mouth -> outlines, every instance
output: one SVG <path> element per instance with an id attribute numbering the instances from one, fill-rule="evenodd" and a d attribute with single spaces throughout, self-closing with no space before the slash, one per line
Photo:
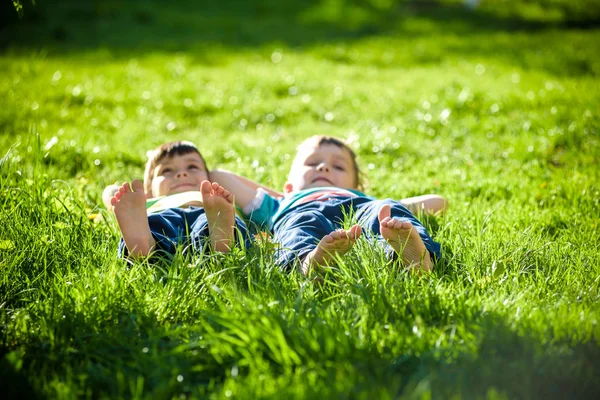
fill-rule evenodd
<path id="1" fill-rule="evenodd" d="M 326 183 L 330 185 L 333 185 L 333 181 L 332 183 L 329 179 L 322 177 L 318 177 L 314 179 L 313 179 L 312 183 Z"/>
<path id="2" fill-rule="evenodd" d="M 180 183 L 182 184 L 178 184 L 172 187 L 171 190 L 178 190 L 188 188 L 196 188 L 196 185 L 195 185 L 191 183 Z"/>

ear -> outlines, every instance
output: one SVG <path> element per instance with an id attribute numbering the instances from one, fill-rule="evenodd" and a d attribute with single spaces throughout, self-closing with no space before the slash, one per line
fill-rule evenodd
<path id="1" fill-rule="evenodd" d="M 151 199 L 153 197 L 152 194 L 153 193 L 146 193 L 145 195 L 146 199 Z"/>
<path id="2" fill-rule="evenodd" d="M 287 183 L 284 186 L 284 194 L 288 194 L 294 191 L 293 184 L 289 182 L 285 182 Z"/>

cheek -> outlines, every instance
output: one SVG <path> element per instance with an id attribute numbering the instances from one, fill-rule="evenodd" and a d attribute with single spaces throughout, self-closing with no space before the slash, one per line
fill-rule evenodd
<path id="1" fill-rule="evenodd" d="M 205 171 L 198 171 L 193 175 L 195 175 L 197 179 L 202 180 L 208 180 L 208 173 Z"/>
<path id="2" fill-rule="evenodd" d="M 301 182 L 301 183 L 310 181 L 311 180 L 312 172 L 310 171 L 306 171 L 305 173 L 297 177 L 296 180 L 297 182 Z"/>
<path id="3" fill-rule="evenodd" d="M 153 180 L 152 185 L 153 192 L 154 192 L 166 183 L 166 179 L 165 178 L 161 176 L 162 177 L 158 177 Z"/>
<path id="4" fill-rule="evenodd" d="M 345 182 L 349 185 L 352 185 L 354 182 L 354 177 L 351 175 L 347 173 L 342 173 L 342 177 L 344 181 Z"/>
<path id="5" fill-rule="evenodd" d="M 313 168 L 308 167 L 304 169 L 304 173 L 302 174 L 306 177 L 307 176 L 309 176 L 314 173 L 314 172 Z"/>

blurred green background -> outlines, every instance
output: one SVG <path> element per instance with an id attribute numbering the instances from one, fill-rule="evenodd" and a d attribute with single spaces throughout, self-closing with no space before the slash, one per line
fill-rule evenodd
<path id="1" fill-rule="evenodd" d="M 22 1 L 22 19 L 10 0 L 0 0 L 0 313 L 0 383 L 16 396 L 118 398 L 232 398 L 596 398 L 599 391 L 600 219 L 600 135 L 599 1 L 389 1 L 383 0 L 231 1 Z M 128 265 L 115 257 L 119 234 L 109 215 L 96 224 L 87 217 L 103 212 L 99 195 L 106 184 L 141 177 L 147 151 L 167 140 L 187 139 L 196 142 L 211 167 L 227 168 L 274 187 L 282 188 L 297 143 L 313 134 L 329 134 L 349 139 L 367 176 L 366 192 L 374 196 L 400 198 L 432 192 L 450 199 L 448 214 L 425 220 L 435 239 L 442 243 L 446 258 L 430 276 L 419 278 L 396 273 L 366 246 L 360 247 L 326 288 L 318 288 L 298 275 L 279 272 L 260 249 L 226 259 L 177 259 L 169 266 Z"/>
<path id="2" fill-rule="evenodd" d="M 453 32 L 471 33 L 489 30 L 532 30 L 566 27 L 583 29 L 597 27 L 600 16 L 600 0 L 590 0 L 356 0 L 258 1 L 226 0 L 219 2 L 185 1 L 93 1 L 43 0 L 35 3 L 28 0 L 18 1 L 21 19 L 9 0 L 3 0 L 2 23 L 11 27 L 3 34 L 3 46 L 25 47 L 45 45 L 72 51 L 107 46 L 115 49 L 156 50 L 189 50 L 207 45 L 218 45 L 247 47 L 276 42 L 296 46 L 345 39 L 351 40 L 367 36 L 395 33 L 418 34 L 427 32 L 428 25 L 411 22 L 416 18 L 429 19 Z"/>

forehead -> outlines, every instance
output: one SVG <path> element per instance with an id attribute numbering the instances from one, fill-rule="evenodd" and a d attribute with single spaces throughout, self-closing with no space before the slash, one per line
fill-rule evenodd
<path id="1" fill-rule="evenodd" d="M 307 159 L 311 157 L 330 157 L 336 159 L 342 160 L 351 163 L 352 161 L 352 157 L 349 150 L 334 144 L 320 144 L 322 145 L 308 146 L 301 148 L 297 156 L 302 159 Z"/>
<path id="2" fill-rule="evenodd" d="M 170 156 L 166 156 L 156 161 L 156 167 L 163 165 L 168 164 L 175 162 L 196 162 L 200 163 L 204 166 L 204 162 L 202 158 L 198 153 L 194 152 L 183 154 L 175 154 Z"/>

